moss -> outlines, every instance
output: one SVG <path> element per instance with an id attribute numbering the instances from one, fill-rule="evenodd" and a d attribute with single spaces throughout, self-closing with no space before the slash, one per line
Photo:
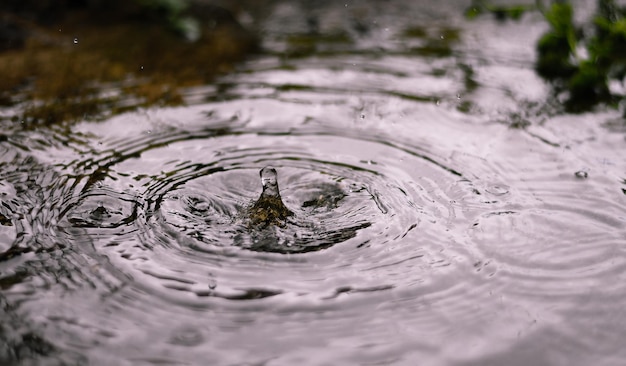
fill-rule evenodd
<path id="1" fill-rule="evenodd" d="M 402 33 L 403 36 L 409 38 L 426 38 L 428 34 L 428 33 L 424 27 L 417 26 L 413 26 L 404 30 Z"/>
<path id="2" fill-rule="evenodd" d="M 22 118 L 26 127 L 97 117 L 107 113 L 114 113 L 129 109 L 129 100 L 135 100 L 132 106 L 174 105 L 183 103 L 179 88 L 209 83 L 215 76 L 233 70 L 234 64 L 256 49 L 256 39 L 231 20 L 208 22 L 215 27 L 206 26 L 201 37 L 196 43 L 187 42 L 162 24 L 133 13 L 105 24 L 91 21 L 95 15 L 86 10 L 68 13 L 61 28 L 30 24 L 32 36 L 27 40 L 23 49 L 0 53 L 0 85 L 4 85 L 0 93 L 0 100 L 5 105 L 20 104 L 24 110 Z M 105 92 L 104 84 L 113 86 L 114 92 Z"/>
<path id="3" fill-rule="evenodd" d="M 400 37 L 407 38 L 418 38 L 424 41 L 418 46 L 409 47 L 408 52 L 415 55 L 430 57 L 449 57 L 452 53 L 452 46 L 460 40 L 460 33 L 457 28 L 447 27 L 443 27 L 430 31 L 420 26 L 412 26 L 407 28 L 400 33 Z"/>
<path id="4" fill-rule="evenodd" d="M 330 48 L 343 45 L 348 45 L 354 42 L 350 35 L 345 32 L 338 32 L 334 33 L 325 34 L 315 33 L 303 33 L 288 35 L 285 40 L 287 47 L 284 55 L 291 57 L 307 57 L 319 52 L 325 48 Z"/>
<path id="5" fill-rule="evenodd" d="M 535 5 L 495 5 L 483 0 L 473 0 L 470 6 L 465 11 L 466 18 L 473 19 L 482 14 L 489 13 L 493 15 L 496 20 L 503 21 L 510 19 L 514 20 L 518 20 L 527 12 L 535 9 Z"/>

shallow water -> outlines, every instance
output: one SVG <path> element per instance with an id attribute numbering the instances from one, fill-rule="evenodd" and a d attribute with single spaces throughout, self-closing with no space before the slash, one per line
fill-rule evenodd
<path id="1" fill-rule="evenodd" d="M 533 73 L 533 43 L 545 27 L 538 15 L 528 15 L 519 23 L 498 23 L 487 17 L 469 23 L 462 19 L 462 2 L 430 5 L 389 1 L 363 5 L 272 3 L 260 19 L 268 52 L 214 85 L 187 91 L 188 107 L 152 109 L 64 128 L 22 132 L 6 123 L 0 143 L 0 359 L 2 363 L 49 364 L 371 365 L 621 365 L 626 355 L 622 342 L 626 337 L 626 207 L 625 125 L 615 110 L 564 116 L 549 102 L 549 88 Z M 259 170 L 268 164 L 277 168 L 283 202 L 295 214 L 285 225 L 259 229 L 246 226 L 240 214 L 261 194 Z M 310 32 L 313 25 L 326 38 L 295 42 L 289 35 Z M 418 24 L 428 35 L 410 38 L 401 35 Z"/>

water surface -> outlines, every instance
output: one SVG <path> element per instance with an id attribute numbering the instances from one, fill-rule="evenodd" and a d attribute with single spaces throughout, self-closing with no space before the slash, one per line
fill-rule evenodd
<path id="1" fill-rule="evenodd" d="M 0 361 L 31 364 L 210 365 L 384 365 L 620 365 L 624 357 L 626 280 L 626 162 L 623 156 L 625 123 L 611 110 L 564 116 L 550 99 L 550 89 L 533 72 L 533 43 L 545 28 L 539 15 L 528 15 L 519 23 L 498 23 L 489 17 L 466 23 L 460 2 L 431 5 L 390 1 L 357 4 L 274 3 L 259 13 L 258 26 L 264 32 L 266 53 L 215 85 L 187 90 L 187 107 L 142 110 L 99 121 L 23 133 L 6 120 L 0 144 L 0 316 Z M 252 229 L 241 215 L 261 194 L 260 168 L 275 166 L 283 202 L 293 213 L 285 224 Z"/>

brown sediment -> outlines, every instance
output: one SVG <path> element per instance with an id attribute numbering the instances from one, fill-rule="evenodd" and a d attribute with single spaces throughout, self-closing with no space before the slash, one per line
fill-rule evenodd
<path id="1" fill-rule="evenodd" d="M 14 117 L 28 127 L 110 115 L 136 107 L 156 105 L 178 105 L 184 103 L 179 89 L 209 82 L 217 75 L 231 71 L 236 64 L 256 49 L 256 38 L 238 24 L 226 10 L 212 6 L 193 10 L 201 25 L 201 37 L 195 42 L 186 41 L 160 21 L 144 16 L 135 9 L 108 18 L 84 9 L 68 12 L 61 20 L 45 25 L 35 23 L 14 14 L 1 14 L 23 27 L 28 35 L 22 48 L 0 53 L 0 105 L 19 105 L 20 114 Z"/>

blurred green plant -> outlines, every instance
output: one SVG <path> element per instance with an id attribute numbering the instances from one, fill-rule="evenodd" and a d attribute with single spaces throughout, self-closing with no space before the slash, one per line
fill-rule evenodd
<path id="1" fill-rule="evenodd" d="M 185 37 L 189 41 L 193 42 L 199 39 L 201 35 L 199 20 L 185 14 L 185 12 L 189 6 L 189 0 L 136 0 L 139 5 L 150 11 L 157 16 L 163 18 L 171 29 Z"/>
<path id="2" fill-rule="evenodd" d="M 541 0 L 537 0 L 534 6 L 526 6 L 525 10 L 537 10 L 541 12 L 551 28 L 537 41 L 537 52 L 536 69 L 539 75 L 553 83 L 556 93 L 565 95 L 565 108 L 571 112 L 583 112 L 591 109 L 600 103 L 616 106 L 626 97 L 622 91 L 610 89 L 610 83 L 623 84 L 626 73 L 626 8 L 618 6 L 614 0 L 598 0 L 596 13 L 583 25 L 575 24 L 574 19 L 574 9 L 569 1 L 553 0 L 549 6 L 545 6 Z M 498 19 L 506 19 L 495 12 L 506 14 L 509 18 L 518 19 L 521 6 L 499 7 L 490 6 L 484 1 L 475 1 L 466 14 L 470 18 L 483 13 L 494 13 Z"/>

